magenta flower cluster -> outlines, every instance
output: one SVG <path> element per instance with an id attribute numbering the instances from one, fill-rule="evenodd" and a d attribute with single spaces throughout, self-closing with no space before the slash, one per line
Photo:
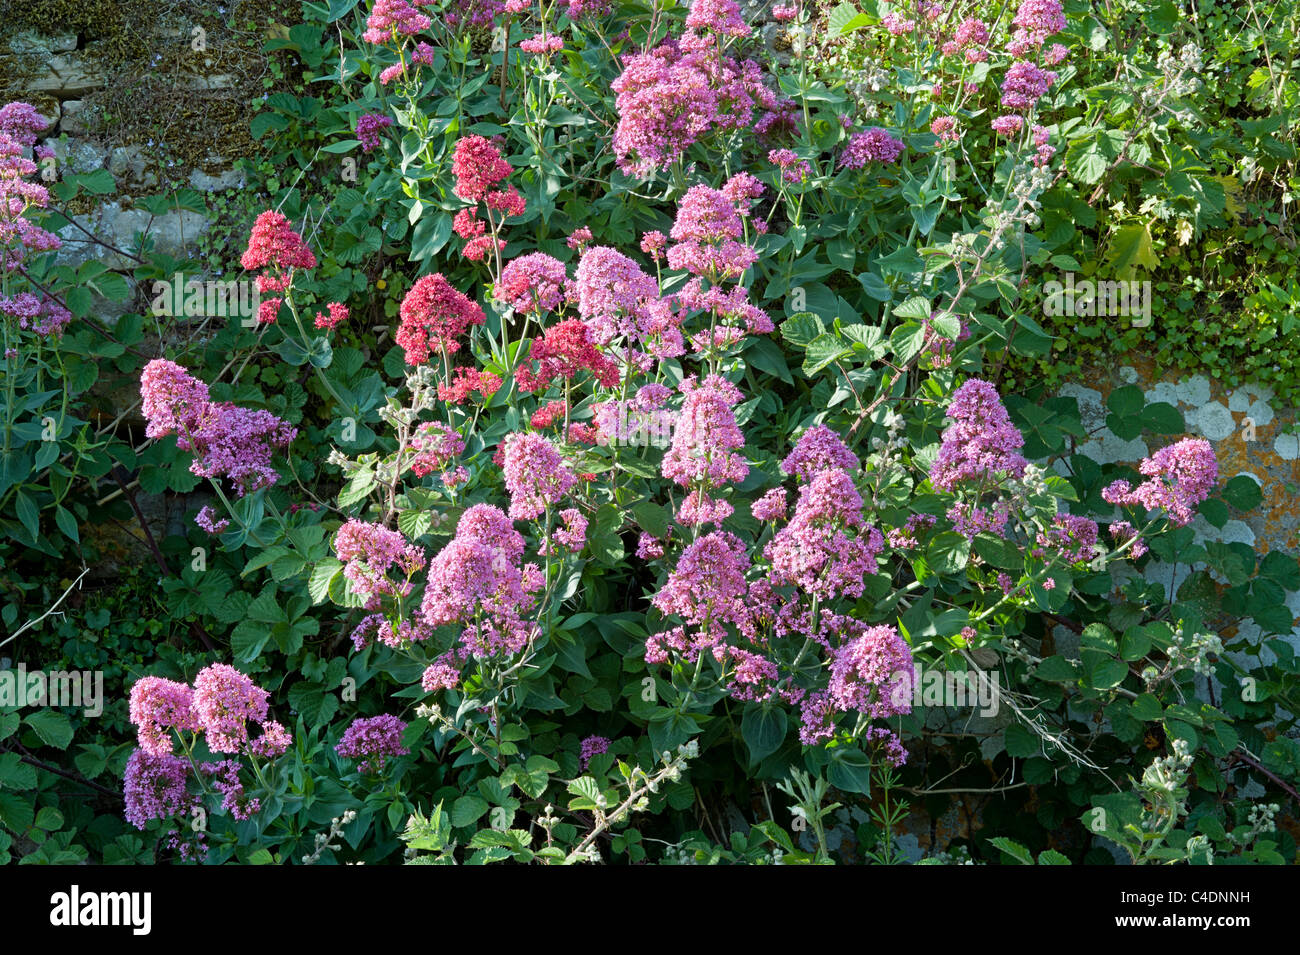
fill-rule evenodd
<path id="1" fill-rule="evenodd" d="M 239 496 L 276 483 L 279 477 L 270 462 L 275 449 L 287 447 L 297 435 L 296 429 L 269 412 L 209 401 L 207 386 L 190 375 L 181 366 L 164 359 L 155 359 L 146 366 L 141 377 L 142 410 L 147 422 L 146 433 L 151 439 L 176 434 L 178 447 L 194 453 L 191 471 L 200 477 L 229 479 Z"/>
<path id="2" fill-rule="evenodd" d="M 1121 480 L 1111 484 L 1103 492 L 1103 498 L 1109 503 L 1121 506 L 1138 506 L 1151 510 L 1164 511 L 1171 523 L 1182 527 L 1193 520 L 1196 506 L 1206 500 L 1218 481 L 1218 466 L 1213 447 L 1204 439 L 1187 438 L 1161 449 L 1139 463 L 1139 471 L 1149 479 L 1134 489 L 1129 482 Z"/>
<path id="3" fill-rule="evenodd" d="M 390 714 L 383 714 L 373 717 L 356 719 L 348 726 L 336 747 L 338 755 L 358 761 L 358 769 L 365 774 L 377 774 L 383 770 L 388 758 L 410 754 L 409 749 L 401 742 L 407 723 Z"/>

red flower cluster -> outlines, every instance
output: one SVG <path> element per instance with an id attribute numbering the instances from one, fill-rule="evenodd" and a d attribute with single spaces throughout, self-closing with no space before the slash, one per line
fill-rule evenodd
<path id="1" fill-rule="evenodd" d="M 514 171 L 491 140 L 476 134 L 458 140 L 455 148 L 452 169 L 456 182 L 454 189 L 457 196 L 473 203 L 474 207 L 460 210 L 453 219 L 454 232 L 467 242 L 461 253 L 471 261 L 482 261 L 490 251 L 500 251 L 506 244 L 494 234 L 486 235 L 486 224 L 477 216 L 477 203 L 484 202 L 491 211 L 499 213 L 502 219 L 523 214 L 526 209 L 526 201 L 513 186 L 495 188 Z"/>
<path id="2" fill-rule="evenodd" d="M 345 305 L 335 302 L 330 302 L 327 306 L 327 310 L 318 312 L 314 319 L 315 328 L 331 330 L 347 320 L 349 316 L 349 310 Z"/>
<path id="3" fill-rule="evenodd" d="M 542 392 L 557 378 L 572 379 L 582 370 L 590 371 L 597 381 L 606 387 L 616 386 L 619 377 L 617 366 L 598 351 L 592 341 L 589 329 L 581 319 L 568 319 L 546 329 L 542 338 L 534 340 L 526 363 L 517 368 L 516 377 L 522 392 Z M 535 373 L 531 366 L 534 361 L 538 366 Z"/>
<path id="4" fill-rule="evenodd" d="M 476 135 L 472 135 L 459 140 L 455 146 L 452 171 L 456 179 L 455 193 L 461 198 L 473 202 L 485 200 L 495 185 L 509 176 L 514 171 L 489 139 Z"/>
<path id="5" fill-rule="evenodd" d="M 482 398 L 487 399 L 501 387 L 502 381 L 500 377 L 492 373 L 468 366 L 461 366 L 453 369 L 453 379 L 450 383 L 440 384 L 438 388 L 439 399 L 454 405 L 462 404 L 469 400 L 472 393 L 478 392 Z"/>
<path id="6" fill-rule="evenodd" d="M 302 238 L 284 215 L 269 209 L 258 216 L 251 232 L 248 245 L 241 258 L 243 268 L 250 271 L 263 270 L 256 280 L 259 293 L 286 291 L 292 284 L 292 274 L 295 269 L 310 269 L 316 266 L 317 260 Z M 267 324 L 275 322 L 279 304 L 279 299 L 270 299 L 259 308 L 259 321 Z"/>
<path id="7" fill-rule="evenodd" d="M 401 322 L 395 337 L 396 342 L 405 350 L 407 364 L 418 365 L 428 361 L 432 348 L 446 355 L 459 350 L 458 338 L 471 326 L 484 324 L 485 316 L 479 305 L 451 286 L 440 273 L 420 277 L 406 294 L 400 307 Z"/>
<path id="8" fill-rule="evenodd" d="M 548 428 L 558 422 L 562 422 L 568 407 L 566 402 L 562 400 L 555 400 L 546 404 L 534 412 L 530 419 L 531 426 L 540 429 Z"/>

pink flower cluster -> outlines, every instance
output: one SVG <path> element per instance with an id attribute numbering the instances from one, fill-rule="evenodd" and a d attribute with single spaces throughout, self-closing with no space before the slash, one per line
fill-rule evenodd
<path id="1" fill-rule="evenodd" d="M 169 753 L 157 754 L 142 748 L 134 751 L 128 760 L 124 773 L 125 820 L 142 831 L 151 820 L 189 816 L 191 808 L 198 804 L 198 798 L 188 792 L 189 767 L 186 761 Z"/>
<path id="2" fill-rule="evenodd" d="M 365 41 L 377 45 L 384 45 L 393 42 L 403 36 L 414 35 L 431 28 L 432 22 L 428 16 L 420 12 L 406 0 L 375 0 L 374 6 L 366 21 L 368 27 L 361 36 Z M 430 0 L 417 0 L 417 4 L 430 2 Z"/>
<path id="3" fill-rule="evenodd" d="M 247 796 L 243 783 L 239 777 L 240 764 L 233 760 L 224 760 L 219 762 L 204 762 L 199 767 L 200 774 L 208 778 L 209 785 L 222 795 L 222 808 L 238 821 L 249 819 L 261 809 L 260 799 Z"/>
<path id="4" fill-rule="evenodd" d="M 511 496 L 509 515 L 511 519 L 534 519 L 542 515 L 547 508 L 561 501 L 576 482 L 576 478 L 555 446 L 542 435 L 529 432 L 516 432 L 506 438 L 503 470 L 506 487 Z"/>
<path id="5" fill-rule="evenodd" d="M 721 53 L 716 36 L 689 31 L 679 40 L 670 39 L 648 52 L 628 56 L 622 73 L 613 85 L 619 119 L 613 141 L 618 166 L 626 174 L 645 177 L 682 159 L 687 149 L 707 136 L 749 128 L 756 108 L 775 110 L 778 98 L 766 87 L 760 67 L 753 60 L 738 61 Z M 720 0 L 698 0 L 699 12 L 692 11 L 696 23 L 713 23 L 730 35 L 737 27 L 737 19 L 728 16 Z"/>
<path id="6" fill-rule="evenodd" d="M 269 694 L 245 675 L 225 664 L 213 664 L 199 671 L 192 686 L 158 677 L 144 677 L 132 686 L 129 702 L 129 719 L 136 726 L 140 749 L 154 757 L 173 753 L 173 732 L 204 733 L 210 751 L 226 753 L 249 752 L 278 755 L 288 749 L 290 740 L 282 725 L 266 719 Z M 250 748 L 247 723 L 251 721 L 261 725 L 268 742 L 256 741 Z"/>
<path id="7" fill-rule="evenodd" d="M 29 103 L 14 101 L 0 107 L 0 271 L 13 271 L 19 267 L 28 254 L 57 250 L 62 244 L 56 236 L 34 224 L 26 215 L 30 210 L 47 207 L 49 199 L 48 191 L 39 183 L 27 181 L 39 167 L 24 155 L 49 124 Z M 33 325 L 41 335 L 56 333 L 68 319 L 61 316 L 67 312 L 60 307 L 59 322 L 51 314 L 51 322 Z M 18 306 L 12 304 L 7 310 L 11 315 Z M 36 314 L 24 316 L 35 321 Z"/>
<path id="8" fill-rule="evenodd" d="M 410 440 L 410 449 L 414 453 L 409 465 L 417 477 L 423 477 L 435 471 L 444 470 L 451 460 L 464 452 L 465 444 L 459 433 L 447 425 L 440 422 L 423 422 L 416 429 Z"/>
<path id="9" fill-rule="evenodd" d="M 377 524 L 350 519 L 340 527 L 334 540 L 334 550 L 339 559 L 345 562 L 344 574 L 368 610 L 378 609 L 383 596 L 405 597 L 412 591 L 411 577 L 426 564 L 426 558 L 422 549 L 408 542 L 402 534 Z M 405 578 L 396 582 L 387 576 L 394 568 Z"/>
<path id="10" fill-rule="evenodd" d="M 532 253 L 511 260 L 503 269 L 494 289 L 495 297 L 521 314 L 536 314 L 555 311 L 563 305 L 568 281 L 564 265 L 554 258 L 543 253 Z"/>
<path id="11" fill-rule="evenodd" d="M 745 445 L 744 437 L 736 423 L 733 407 L 744 399 L 736 385 L 719 376 L 710 376 L 700 383 L 691 375 L 679 386 L 685 397 L 674 427 L 672 442 L 660 465 L 663 476 L 684 487 L 700 484 L 715 488 L 728 483 L 740 483 L 747 475 L 750 467 L 738 452 Z"/>
<path id="12" fill-rule="evenodd" d="M 466 623 L 460 641 L 465 652 L 479 658 L 519 652 L 536 633 L 536 625 L 522 620 L 522 615 L 535 603 L 525 585 L 525 571 L 520 565 L 524 549 L 524 539 L 514 528 L 511 521 L 499 508 L 479 503 L 466 510 L 457 525 L 456 536 L 431 561 L 420 615 L 431 628 Z M 446 685 L 449 674 L 444 669 L 427 679 Z M 440 661 L 444 668 L 451 665 L 451 659 Z"/>
<path id="13" fill-rule="evenodd" d="M 856 598 L 862 595 L 866 579 L 877 572 L 876 559 L 885 546 L 880 530 L 868 525 L 863 515 L 863 501 L 852 480 L 844 470 L 832 467 L 817 472 L 808 483 L 801 486 L 793 515 L 788 523 L 777 532 L 763 551 L 770 564 L 772 581 L 775 585 L 790 584 L 823 600 L 844 596 Z"/>
<path id="14" fill-rule="evenodd" d="M 950 491 L 965 483 L 994 485 L 1001 476 L 1021 477 L 1028 463 L 1019 452 L 1024 443 L 1023 437 L 1011 422 L 996 388 L 990 383 L 977 379 L 969 379 L 953 394 L 947 411 L 952 423 L 943 432 L 941 446 L 930 472 L 931 484 L 937 489 Z"/>
<path id="15" fill-rule="evenodd" d="M 141 376 L 142 411 L 147 421 L 146 436 L 157 439 L 175 433 L 180 449 L 195 452 L 191 471 L 202 478 L 230 478 L 239 496 L 277 482 L 278 476 L 270 464 L 274 449 L 288 446 L 297 435 L 297 430 L 267 411 L 247 409 L 232 404 L 210 402 L 206 385 L 191 376 L 179 365 L 164 359 L 156 359 L 147 364 Z"/>
<path id="16" fill-rule="evenodd" d="M 18 327 L 23 330 L 30 330 L 44 338 L 59 335 L 71 320 L 71 313 L 54 298 L 43 293 L 19 292 L 7 297 L 0 297 L 0 312 L 17 319 Z M 0 191 L 3 191 L 3 180 L 0 180 Z"/>
<path id="17" fill-rule="evenodd" d="M 671 268 L 680 269 L 716 282 L 739 278 L 757 259 L 757 251 L 742 241 L 744 234 L 741 205 L 747 210 L 751 177 L 741 174 L 746 180 L 734 177 L 720 190 L 704 185 L 690 187 L 679 203 L 676 218 L 670 234 L 675 243 L 667 248 L 667 261 Z M 763 186 L 754 179 L 753 184 L 760 191 Z"/>
<path id="18" fill-rule="evenodd" d="M 405 722 L 388 713 L 372 717 L 355 719 L 346 729 L 335 749 L 339 756 L 359 760 L 358 769 L 365 774 L 377 774 L 382 771 L 388 758 L 406 755 L 411 751 L 402 743 L 402 736 L 407 726 Z"/>
<path id="19" fill-rule="evenodd" d="M 363 151 L 368 152 L 372 151 L 380 146 L 381 142 L 380 132 L 394 123 L 390 116 L 379 113 L 367 113 L 358 117 L 355 127 L 357 137 L 361 144 Z"/>
<path id="20" fill-rule="evenodd" d="M 547 328 L 540 338 L 533 339 L 525 362 L 520 364 L 515 373 L 520 390 L 524 392 L 544 392 L 555 380 L 572 381 L 583 371 L 589 372 L 595 380 L 606 387 L 613 387 L 619 382 L 618 367 L 600 352 L 593 342 L 590 328 L 580 319 L 567 319 Z"/>
<path id="21" fill-rule="evenodd" d="M 301 236 L 282 213 L 271 209 L 260 214 L 255 221 L 247 247 L 240 260 L 243 268 L 249 271 L 262 270 L 256 281 L 259 293 L 287 291 L 292 285 L 295 271 L 315 268 L 317 260 Z M 281 300 L 277 297 L 262 301 L 259 307 L 259 321 L 267 325 L 275 322 Z"/>
<path id="22" fill-rule="evenodd" d="M 1034 556 L 1043 557 L 1050 553 L 1057 555 L 1068 563 L 1093 560 L 1097 553 L 1098 524 L 1090 518 L 1065 513 L 1056 515 L 1051 526 L 1037 535 L 1038 548 L 1034 552 Z"/>
<path id="23" fill-rule="evenodd" d="M 822 424 L 806 430 L 800 437 L 791 453 L 780 463 L 783 473 L 796 477 L 801 482 L 811 481 L 816 474 L 827 469 L 839 469 L 850 472 L 856 471 L 860 465 L 859 459 L 851 452 L 837 433 Z"/>
<path id="24" fill-rule="evenodd" d="M 865 168 L 869 163 L 876 162 L 884 164 L 891 164 L 896 162 L 906 148 L 904 143 L 881 127 L 872 127 L 864 131 L 852 135 L 841 153 L 838 163 L 839 168 L 855 170 Z"/>
<path id="25" fill-rule="evenodd" d="M 1161 449 L 1140 463 L 1138 470 L 1149 479 L 1134 489 L 1126 480 L 1115 481 L 1102 492 L 1103 500 L 1118 506 L 1140 506 L 1149 510 L 1163 510 L 1172 524 L 1183 526 L 1192 521 L 1196 507 L 1206 499 L 1217 483 L 1218 477 L 1217 459 L 1212 446 L 1204 439 L 1187 438 Z"/>
<path id="26" fill-rule="evenodd" d="M 1057 79 L 1057 74 L 1049 70 L 1044 70 L 1035 64 L 1027 61 L 1020 61 L 1013 64 L 1007 71 L 1001 88 L 1002 92 L 1001 105 L 1016 112 L 1026 112 L 1031 109 Z"/>
<path id="27" fill-rule="evenodd" d="M 505 247 L 505 241 L 497 236 L 501 224 L 506 217 L 522 215 L 526 210 L 526 202 L 513 185 L 497 188 L 514 171 L 492 141 L 482 136 L 472 135 L 458 140 L 454 152 L 452 170 L 456 183 L 454 190 L 457 196 L 474 204 L 458 212 L 453 221 L 453 229 L 466 243 L 461 254 L 471 261 L 482 261 L 491 252 L 498 252 Z M 481 201 L 487 208 L 487 223 L 478 218 L 478 205 Z M 498 219 L 493 220 L 492 212 L 498 213 Z M 489 224 L 492 228 L 491 235 L 487 234 Z"/>

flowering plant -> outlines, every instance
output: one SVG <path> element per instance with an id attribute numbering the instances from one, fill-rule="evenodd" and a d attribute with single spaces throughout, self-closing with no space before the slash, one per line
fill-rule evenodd
<path id="1" fill-rule="evenodd" d="M 169 468 L 212 489 L 191 533 L 231 591 L 218 602 L 229 631 L 191 681 L 143 675 L 130 696 L 139 747 L 126 768 L 127 817 L 184 858 L 435 863 L 630 861 L 823 862 L 856 857 L 894 863 L 908 812 L 899 792 L 935 801 L 953 789 L 980 793 L 997 842 L 970 833 L 969 849 L 985 859 L 1056 852 L 1092 862 L 1112 844 L 1138 862 L 1204 855 L 1193 828 L 1230 813 L 1210 786 L 1191 794 L 1188 771 L 1258 773 L 1286 787 L 1300 769 L 1289 718 L 1254 689 L 1287 691 L 1294 657 L 1265 664 L 1225 632 L 1250 595 L 1294 584 L 1295 567 L 1209 538 L 1259 493 L 1249 477 L 1222 482 L 1213 450 L 1172 407 L 1119 388 L 1108 397 L 1109 426 L 1144 440 L 1137 471 L 1089 459 L 1079 403 L 1006 387 L 1006 358 L 1047 354 L 1052 337 L 1024 311 L 1021 290 L 1042 261 L 1042 213 L 1062 178 L 1060 109 L 1077 37 L 1059 2 L 867 5 L 824 17 L 835 36 L 869 35 L 883 52 L 865 73 L 809 62 L 817 10 L 778 5 L 772 17 L 794 58 L 766 49 L 734 0 L 668 4 L 378 1 L 334 16 L 347 43 L 335 79 L 355 120 L 331 148 L 367 164 L 345 210 L 316 217 L 290 189 L 254 222 L 241 263 L 267 297 L 219 374 L 156 357 L 139 378 L 148 439 L 187 454 Z M 329 271 L 356 251 L 372 235 L 371 283 L 349 290 Z M 273 399 L 237 384 L 243 368 L 262 366 L 286 387 Z M 201 842 L 174 825 L 199 809 L 211 817 Z M 1109 781 L 1117 768 L 1140 782 L 1118 802 Z M 1159 841 L 1126 838 L 1146 812 Z M 1037 816 L 1016 796 L 1032 784 Z M 1254 617 L 1271 634 L 1292 622 Z"/>

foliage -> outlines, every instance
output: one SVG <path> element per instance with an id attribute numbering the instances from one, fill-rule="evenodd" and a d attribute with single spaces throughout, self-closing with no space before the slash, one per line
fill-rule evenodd
<path id="1" fill-rule="evenodd" d="M 126 294 L 116 272 L 37 259 L 28 276 L 71 310 L 75 322 L 6 365 L 5 564 L 16 568 L 0 618 L 45 665 L 104 671 L 109 703 L 97 724 L 49 709 L 0 715 L 0 848 L 31 861 L 175 861 L 178 831 L 203 832 L 209 862 L 621 863 L 897 863 L 908 810 L 939 818 L 962 790 L 977 798 L 983 829 L 949 848 L 977 861 L 1034 863 L 1135 861 L 1295 861 L 1295 841 L 1272 820 L 1300 776 L 1294 721 L 1297 666 L 1283 595 L 1300 587 L 1295 558 L 1198 537 L 1168 506 L 1116 508 L 1109 486 L 1152 478 L 1087 459 L 1078 405 L 1044 389 L 1075 369 L 1061 354 L 1091 330 L 1043 319 L 1035 286 L 1060 270 L 1125 272 L 1206 249 L 1233 216 L 1266 218 L 1276 195 L 1259 186 L 1231 217 L 1223 170 L 1248 153 L 1275 185 L 1288 175 L 1289 71 L 1269 62 L 1243 108 L 1187 87 L 1189 60 L 1155 60 L 1184 37 L 1163 4 L 1116 4 L 1105 14 L 1067 8 L 1069 60 L 1013 136 L 993 134 L 1016 10 L 975 2 L 951 15 L 989 18 L 988 57 L 953 59 L 883 4 L 804 11 L 788 30 L 791 58 L 713 26 L 708 56 L 760 59 L 768 86 L 737 130 L 715 125 L 648 170 L 610 145 L 633 108 L 615 92 L 632 55 L 684 34 L 685 7 L 631 3 L 502 14 L 500 39 L 432 4 L 430 30 L 376 44 L 363 38 L 369 8 L 341 0 L 317 5 L 270 47 L 295 54 L 306 89 L 270 94 L 251 131 L 267 153 L 246 168 L 315 265 L 255 264 L 284 302 L 266 318 L 205 319 L 199 333 L 144 343 L 148 316 L 124 315 L 108 330 L 91 318 L 91 294 Z M 126 693 L 146 674 L 186 684 L 218 661 L 248 673 L 293 739 L 283 754 L 240 764 L 238 808 L 204 783 L 203 762 L 222 757 L 211 728 L 177 732 L 198 811 L 129 828 L 107 793 L 130 756 Z M 212 416 L 269 414 L 297 432 L 269 483 L 241 486 L 210 463 L 223 435 L 205 415 L 169 428 L 146 406 L 151 441 L 81 421 L 96 375 L 138 376 L 159 349 L 207 391 Z M 139 580 L 66 617 L 38 615 L 72 587 L 29 572 L 78 546 L 86 523 L 138 517 L 137 493 L 199 496 L 216 530 L 161 534 L 152 551 L 161 586 Z M 579 264 L 601 246 L 627 255 L 687 341 L 679 354 L 649 334 L 594 339 L 588 310 L 584 350 L 548 336 L 582 305 Z M 1008 420 L 977 416 L 977 432 L 1001 440 L 999 466 L 946 478 L 963 406 L 983 380 Z M 1107 401 L 1111 431 L 1169 447 L 1187 432 L 1179 411 L 1120 388 Z M 431 273 L 468 298 L 426 365 L 411 347 Z M 850 502 L 783 552 L 796 521 L 765 514 L 775 488 Z M 1259 506 L 1259 485 L 1242 476 L 1190 501 L 1213 529 Z M 1266 95 L 1278 120 L 1247 139 L 1189 131 L 1188 112 L 1261 110 Z M 510 265 L 538 252 L 560 263 L 575 301 L 548 303 L 532 271 L 520 289 Z M 690 241 L 691 203 L 723 196 L 737 212 L 735 232 Z M 710 595 L 727 568 L 717 548 L 694 579 L 684 558 L 711 541 L 741 564 L 740 608 Z M 876 654 L 892 634 L 917 670 L 845 675 L 853 648 Z M 505 160 L 494 200 L 465 183 L 474 136 Z M 629 419 L 628 404 L 646 384 L 664 385 L 667 435 Z M 1243 268 L 1240 281 L 1267 315 L 1296 293 Z M 463 516 L 482 504 L 510 510 L 509 530 L 473 538 Z M 1272 25 L 1212 56 L 1254 65 L 1276 35 Z M 146 288 L 185 267 L 141 248 L 133 277 Z M 823 425 L 850 457 L 798 470 Z M 1166 310 L 1151 328 L 1115 347 L 1179 341 L 1180 329 Z M 433 613 L 436 566 L 452 598 L 468 587 L 475 600 Z M 798 569 L 825 533 L 840 547 L 811 576 Z M 375 759 L 355 759 L 358 721 L 384 737 Z M 446 390 L 466 373 L 500 381 L 452 401 Z M 517 45 L 535 34 L 562 36 L 561 52 L 526 54 Z M 101 185 L 92 174 L 53 187 L 64 203 Z M 464 446 L 448 454 L 427 452 L 435 421 Z M 1190 283 L 1186 296 L 1211 311 L 1231 301 Z M 561 374 L 537 359 L 550 346 L 579 366 Z M 334 303 L 351 313 L 337 328 L 311 320 Z M 123 490 L 108 502 L 85 487 L 108 476 Z M 358 120 L 386 117 L 369 149 Z M 71 815 L 61 792 L 95 793 Z M 953 116 L 962 139 L 943 138 L 940 117 Z M 667 261 L 646 234 L 670 235 Z M 203 253 L 219 269 L 223 236 Z M 149 611 L 117 619 L 133 600 Z"/>

